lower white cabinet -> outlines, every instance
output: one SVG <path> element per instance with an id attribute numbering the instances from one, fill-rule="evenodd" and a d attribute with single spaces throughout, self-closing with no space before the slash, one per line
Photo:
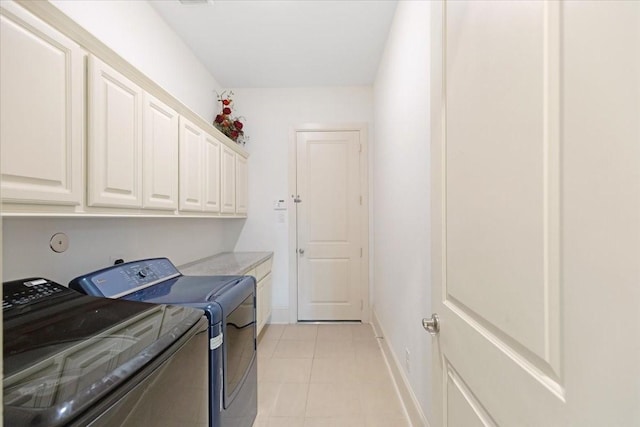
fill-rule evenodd
<path id="1" fill-rule="evenodd" d="M 271 272 L 258 283 L 258 291 L 260 295 L 258 299 L 260 306 L 261 316 L 259 317 L 258 330 L 258 335 L 271 316 L 272 308 L 272 284 L 273 282 Z"/>
<path id="2" fill-rule="evenodd" d="M 255 268 L 251 270 L 248 274 L 254 276 L 257 282 L 256 289 L 256 312 L 257 334 L 259 335 L 265 325 L 271 316 L 272 312 L 272 287 L 273 289 L 271 270 L 272 258 L 270 258 L 260 264 Z"/>
<path id="3" fill-rule="evenodd" d="M 1 191 L 3 202 L 58 205 L 81 205 L 83 185 L 82 176 L 84 121 L 84 62 L 85 52 L 72 40 L 12 2 L 2 1 L 0 7 L 0 130 Z"/>

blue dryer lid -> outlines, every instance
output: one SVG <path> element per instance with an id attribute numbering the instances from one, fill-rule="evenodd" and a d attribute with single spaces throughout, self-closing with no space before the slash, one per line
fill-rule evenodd
<path id="1" fill-rule="evenodd" d="M 132 293 L 123 297 L 129 300 L 157 303 L 165 303 L 170 300 L 172 304 L 197 303 L 205 303 L 214 301 L 215 297 L 224 291 L 224 289 L 235 284 L 241 280 L 245 276 L 180 276 Z"/>
<path id="2" fill-rule="evenodd" d="M 160 304 L 175 304 L 204 310 L 212 324 L 221 321 L 224 313 L 229 312 L 255 291 L 255 281 L 253 277 L 245 276 L 183 276 L 167 258 L 153 258 L 114 265 L 76 278 L 70 282 L 69 287 L 89 295 Z"/>
<path id="3" fill-rule="evenodd" d="M 204 310 L 211 324 L 219 323 L 223 317 L 223 310 L 217 300 L 220 295 L 227 289 L 234 286 L 243 280 L 244 276 L 180 276 L 124 296 L 122 299 L 159 304 L 175 304 Z"/>

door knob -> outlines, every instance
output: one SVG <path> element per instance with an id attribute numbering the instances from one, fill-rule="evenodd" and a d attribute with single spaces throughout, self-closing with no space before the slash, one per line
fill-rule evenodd
<path id="1" fill-rule="evenodd" d="M 298 250 L 298 251 L 300 255 L 304 255 L 305 251 L 305 250 L 301 248 L 299 249 Z"/>
<path id="2" fill-rule="evenodd" d="M 437 314 L 433 314 L 430 318 L 426 318 L 422 319 L 422 325 L 424 329 L 434 336 L 438 334 L 440 326 L 439 323 L 439 318 Z"/>

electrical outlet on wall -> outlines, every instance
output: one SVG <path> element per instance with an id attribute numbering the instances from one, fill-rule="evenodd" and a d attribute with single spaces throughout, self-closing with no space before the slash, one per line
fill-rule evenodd
<path id="1" fill-rule="evenodd" d="M 405 348 L 405 365 L 407 373 L 410 373 L 410 352 L 408 348 Z"/>
<path id="2" fill-rule="evenodd" d="M 115 254 L 117 255 L 111 255 L 109 258 L 109 266 L 114 265 L 121 262 L 120 260 L 124 260 L 124 255 L 120 254 Z M 120 262 L 117 262 L 118 261 Z"/>

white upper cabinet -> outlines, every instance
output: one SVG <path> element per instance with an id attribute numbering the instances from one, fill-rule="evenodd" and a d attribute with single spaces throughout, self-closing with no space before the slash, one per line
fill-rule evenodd
<path id="1" fill-rule="evenodd" d="M 143 208 L 149 208 L 167 210 L 176 210 L 178 206 L 178 160 L 179 117 L 178 113 L 148 93 L 144 93 L 143 98 L 144 119 L 143 140 L 143 193 L 144 197 Z"/>
<path id="2" fill-rule="evenodd" d="M 140 215 L 245 216 L 247 209 L 247 153 L 143 74 L 47 2 L 17 2 L 0 0 L 0 190 L 3 215 L 103 215 L 136 216 Z"/>
<path id="3" fill-rule="evenodd" d="M 226 146 L 222 146 L 221 157 L 221 212 L 232 214 L 236 212 L 236 171 L 236 154 L 233 150 Z"/>
<path id="4" fill-rule="evenodd" d="M 204 167 L 205 173 L 205 189 L 204 210 L 208 212 L 220 212 L 220 161 L 221 143 L 210 135 L 205 134 L 204 143 L 204 157 L 205 163 Z"/>
<path id="5" fill-rule="evenodd" d="M 95 57 L 89 56 L 88 67 L 89 85 L 89 104 L 88 117 L 89 121 L 88 158 L 88 205 L 108 207 L 142 207 L 142 201 L 142 89 L 114 69 Z"/>
<path id="6" fill-rule="evenodd" d="M 236 154 L 236 213 L 241 214 L 246 214 L 248 209 L 248 162 L 246 158 Z"/>
<path id="7" fill-rule="evenodd" d="M 183 117 L 180 117 L 180 210 L 185 211 L 215 213 L 220 212 L 220 152 L 222 144 L 212 136 L 204 131 L 199 127 Z"/>
<path id="8" fill-rule="evenodd" d="M 185 211 L 203 211 L 204 182 L 203 179 L 204 175 L 203 171 L 204 131 L 183 117 L 180 117 L 180 151 L 179 155 L 180 161 L 179 173 L 180 177 L 180 210 Z"/>
<path id="9" fill-rule="evenodd" d="M 0 7 L 0 98 L 1 183 L 3 202 L 58 205 L 79 205 L 82 201 L 82 182 L 84 87 L 84 52 L 76 43 L 12 2 L 1 2 Z"/>

